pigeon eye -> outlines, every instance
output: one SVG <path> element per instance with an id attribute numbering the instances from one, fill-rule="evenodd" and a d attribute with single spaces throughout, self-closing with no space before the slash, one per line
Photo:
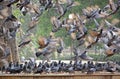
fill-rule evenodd
<path id="1" fill-rule="evenodd" d="M 116 52 L 118 50 L 114 49 L 113 48 L 113 52 Z"/>

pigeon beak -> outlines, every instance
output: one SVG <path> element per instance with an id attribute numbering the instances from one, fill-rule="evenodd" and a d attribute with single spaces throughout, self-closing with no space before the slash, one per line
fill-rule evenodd
<path id="1" fill-rule="evenodd" d="M 82 53 L 80 56 L 81 59 L 86 60 L 93 60 L 93 58 L 89 56 L 85 53 Z"/>

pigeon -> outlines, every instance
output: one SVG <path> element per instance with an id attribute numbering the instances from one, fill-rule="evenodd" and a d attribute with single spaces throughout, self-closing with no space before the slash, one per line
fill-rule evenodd
<path id="1" fill-rule="evenodd" d="M 90 68 L 87 72 L 87 74 L 94 74 L 92 73 L 96 72 L 96 68 Z"/>
<path id="2" fill-rule="evenodd" d="M 23 67 L 23 72 L 26 73 L 31 73 L 32 71 L 32 70 L 28 62 L 25 62 L 24 66 Z"/>
<path id="3" fill-rule="evenodd" d="M 82 10 L 84 15 L 85 15 L 87 19 L 94 18 L 92 19 L 97 18 L 104 18 L 108 16 L 109 14 L 108 13 L 101 10 L 98 6 L 93 6 L 95 7 L 87 7 L 87 8 Z"/>
<path id="4" fill-rule="evenodd" d="M 31 20 L 29 24 L 29 28 L 25 31 L 28 32 L 35 27 L 36 27 L 36 26 L 38 23 L 39 19 L 38 18 L 34 18 L 36 19 Z"/>
<path id="5" fill-rule="evenodd" d="M 52 31 L 52 32 L 56 32 L 60 29 L 62 24 L 61 21 L 54 16 L 52 17 L 51 18 L 51 22 L 53 26 Z"/>
<path id="6" fill-rule="evenodd" d="M 105 57 L 109 57 L 113 55 L 117 52 L 117 49 L 111 46 L 111 47 L 106 50 L 105 53 L 107 56 Z"/>
<path id="7" fill-rule="evenodd" d="M 53 3 L 52 4 L 52 0 L 47 0 L 47 3 L 45 5 L 45 10 L 47 10 L 47 9 L 52 7 Z"/>
<path id="8" fill-rule="evenodd" d="M 44 66 L 40 61 L 37 67 L 37 63 L 35 63 L 34 69 L 33 73 L 35 74 L 39 74 L 38 73 L 40 74 L 43 73 L 44 69 Z"/>
<path id="9" fill-rule="evenodd" d="M 26 40 L 22 42 L 17 46 L 20 47 L 21 47 L 26 45 L 30 43 L 31 41 L 31 39 L 27 39 L 29 40 Z"/>
<path id="10" fill-rule="evenodd" d="M 74 1 L 72 0 L 67 0 L 67 6 L 65 7 L 71 7 L 73 5 Z"/>
<path id="11" fill-rule="evenodd" d="M 87 51 L 84 51 L 79 57 L 84 60 L 93 60 L 93 58 L 91 58 L 91 57 L 86 55 Z"/>
<path id="12" fill-rule="evenodd" d="M 82 71 L 81 69 L 82 73 L 89 71 L 88 70 L 88 65 L 89 64 L 85 63 L 83 65 Z"/>
<path id="13" fill-rule="evenodd" d="M 107 72 L 111 72 L 112 73 L 116 71 L 116 68 L 115 63 L 112 63 L 108 62 L 107 65 L 108 63 L 108 67 L 106 69 Z"/>
<path id="14" fill-rule="evenodd" d="M 103 63 L 96 63 L 95 65 L 96 71 L 103 71 L 104 70 Z"/>
<path id="15" fill-rule="evenodd" d="M 9 0 L 9 4 L 6 5 L 9 7 L 14 4 L 20 1 L 18 0 Z"/>
<path id="16" fill-rule="evenodd" d="M 34 71 L 35 74 L 40 73 L 41 74 L 44 70 L 43 69 L 43 65 L 40 66 L 40 64 L 36 69 L 35 73 Z"/>
<path id="17" fill-rule="evenodd" d="M 72 63 L 72 61 L 69 61 L 71 62 L 67 65 L 66 66 L 66 70 L 65 71 L 70 73 L 74 73 L 74 67 Z"/>
<path id="18" fill-rule="evenodd" d="M 120 6 L 119 5 L 119 1 L 116 3 L 115 4 L 113 0 L 109 0 L 109 4 L 104 7 L 103 9 L 107 9 L 105 10 L 107 11 L 111 10 L 113 12 L 110 12 L 108 16 L 110 16 L 114 14 L 119 10 Z"/>
<path id="19" fill-rule="evenodd" d="M 17 21 L 17 18 L 12 14 L 8 16 L 7 16 L 3 22 L 0 26 L 1 26 L 2 28 L 5 23 L 10 21 L 15 22 Z M 7 14 L 6 13 L 6 15 L 7 15 Z"/>
<path id="20" fill-rule="evenodd" d="M 75 61 L 74 65 L 75 71 L 81 71 L 83 69 L 83 65 L 81 61 Z"/>
<path id="21" fill-rule="evenodd" d="M 59 44 L 61 45 L 57 48 L 57 52 L 60 53 L 61 53 L 64 48 L 64 43 L 62 39 L 59 39 Z"/>
<path id="22" fill-rule="evenodd" d="M 10 21 L 16 21 L 18 19 L 12 14 L 8 16 L 5 20 L 5 22 Z"/>
<path id="23" fill-rule="evenodd" d="M 24 6 L 28 6 L 26 5 L 30 4 L 30 0 L 21 0 L 21 3 L 19 3 L 16 5 L 21 7 L 19 7 L 20 9 L 21 10 Z"/>
<path id="24" fill-rule="evenodd" d="M 45 48 L 47 45 L 48 47 L 48 45 L 50 42 L 51 37 L 49 38 L 40 37 L 38 40 L 39 48 Z"/>
<path id="25" fill-rule="evenodd" d="M 5 0 L 0 0 L 0 2 L 3 2 Z"/>
<path id="26" fill-rule="evenodd" d="M 47 0 L 39 0 L 39 2 L 41 6 L 45 6 L 47 4 Z"/>
<path id="27" fill-rule="evenodd" d="M 51 71 L 51 66 L 46 62 L 44 65 L 44 70 L 46 73 L 50 73 Z"/>
<path id="28" fill-rule="evenodd" d="M 58 72 L 59 68 L 60 68 L 57 62 L 53 62 L 53 65 L 51 67 L 51 72 L 54 73 Z"/>
<path id="29" fill-rule="evenodd" d="M 9 68 L 8 66 L 7 71 L 8 72 L 11 74 L 21 73 L 22 72 L 22 68 L 21 67 L 18 63 L 17 61 L 15 66 L 11 61 L 9 64 Z"/>
<path id="30" fill-rule="evenodd" d="M 66 7 L 64 9 L 63 6 L 58 3 L 58 0 L 57 0 L 55 6 L 55 7 L 57 10 L 57 12 L 61 15 L 57 17 L 59 18 L 57 19 L 60 19 L 64 16 L 71 6 L 72 6 L 73 2 L 72 0 L 67 0 L 68 3 Z"/>

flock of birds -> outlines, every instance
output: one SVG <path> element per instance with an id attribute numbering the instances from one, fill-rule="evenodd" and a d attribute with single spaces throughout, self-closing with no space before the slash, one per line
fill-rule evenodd
<path id="1" fill-rule="evenodd" d="M 12 7 L 12 5 L 16 4 L 16 7 L 20 10 L 23 15 L 24 16 L 25 16 L 30 13 L 32 17 L 30 23 L 28 23 L 29 28 L 26 31 L 26 35 L 23 37 L 27 38 L 30 34 L 29 34 L 32 29 L 39 23 L 39 19 L 43 12 L 49 10 L 50 8 L 54 8 L 57 16 L 52 16 L 50 20 L 53 26 L 52 29 L 52 34 L 49 35 L 51 36 L 47 38 L 45 37 L 41 37 L 38 39 L 39 49 L 35 54 L 38 57 L 42 55 L 43 55 L 45 60 L 49 60 L 49 55 L 56 50 L 57 47 L 57 53 L 61 53 L 64 48 L 64 43 L 62 38 L 58 37 L 59 38 L 54 38 L 54 33 L 62 29 L 66 29 L 67 32 L 65 36 L 67 36 L 69 35 L 74 41 L 77 40 L 78 44 L 77 46 L 74 46 L 74 48 L 73 52 L 75 56 L 75 58 L 79 58 L 79 57 L 86 60 L 90 60 L 94 59 L 90 57 L 87 55 L 87 49 L 89 49 L 94 45 L 97 43 L 101 43 L 103 44 L 105 49 L 105 53 L 107 56 L 108 57 L 120 52 L 120 28 L 117 27 L 106 20 L 107 18 L 116 13 L 117 13 L 120 7 L 120 0 L 119 0 L 115 2 L 113 0 L 109 0 L 109 4 L 106 5 L 103 9 L 99 8 L 100 7 L 96 5 L 94 6 L 88 7 L 84 9 L 82 9 L 83 14 L 81 15 L 78 13 L 73 13 L 69 14 L 68 18 L 64 18 L 64 16 L 68 10 L 70 10 L 71 7 L 75 5 L 73 0 L 65 0 L 67 1 L 66 5 L 64 5 L 60 4 L 59 0 L 39 0 L 39 7 L 37 4 L 33 4 L 30 0 L 8 0 L 8 4 L 6 4 L 6 7 L 2 7 L 2 5 L 0 5 L 0 19 L 4 20 L 3 21 L 0 25 L 0 37 L 4 37 L 4 36 L 8 37 L 7 41 L 8 40 L 16 37 L 16 33 L 19 28 L 20 28 L 21 24 L 21 22 L 12 14 L 10 14 L 7 12 L 10 7 Z M 63 67 L 63 70 L 59 70 L 62 71 L 71 71 L 75 69 L 77 70 L 76 67 L 78 65 L 68 64 L 67 64 L 59 62 L 59 63 L 54 62 L 49 65 L 50 64 L 46 63 L 43 65 L 40 64 L 35 70 L 37 69 L 39 71 L 35 71 L 35 73 L 39 72 L 40 73 L 44 71 L 48 72 L 54 72 L 54 68 L 56 65 L 55 72 L 56 70 L 57 73 L 60 68 L 59 66 Z M 10 50 L 8 46 L 7 48 L 7 45 L 0 43 L 0 50 L 2 53 L 3 54 L 1 58 L 5 58 L 10 55 Z M 11 62 L 10 64 L 6 71 L 9 71 L 10 73 L 14 73 L 14 69 L 16 71 L 14 68 L 18 68 L 21 72 L 23 67 L 22 65 L 18 65 L 14 66 L 13 65 Z M 31 42 L 31 39 L 22 39 L 22 40 L 18 46 L 19 47 L 25 46 Z M 87 23 L 91 22 L 92 21 L 95 23 L 95 27 L 91 29 L 87 29 Z M 4 27 L 7 22 L 12 22 L 13 24 L 13 26 L 8 28 L 9 27 Z M 31 66 L 29 70 L 29 66 L 26 62 L 24 66 L 27 72 L 28 71 L 31 69 Z M 83 52 L 79 51 L 79 47 L 81 46 L 85 46 L 85 50 Z M 91 68 L 90 66 L 90 70 L 88 67 L 88 71 L 94 70 L 97 71 L 97 69 L 95 69 L 96 65 L 91 64 L 94 66 Z M 0 4 L 1 4 L 6 0 L 0 0 Z M 85 65 L 85 69 L 88 64 L 81 65 L 84 69 L 84 65 Z M 103 20 L 99 23 L 98 20 L 101 19 Z M 46 70 L 41 70 L 41 68 L 45 69 Z M 12 70 L 12 66 L 13 68 L 13 72 L 10 70 Z M 32 70 L 34 70 L 34 66 L 33 68 L 32 66 Z M 56 69 L 57 67 L 58 69 L 57 71 Z M 27 67 L 25 67 L 26 66 L 27 64 Z M 65 70 L 64 68 L 65 66 Z M 53 67 L 53 71 L 52 70 Z"/>
<path id="2" fill-rule="evenodd" d="M 60 5 L 57 1 L 56 4 L 58 12 L 58 14 L 60 15 L 51 17 L 51 22 L 53 26 L 52 31 L 54 33 L 62 29 L 66 29 L 67 33 L 65 36 L 71 35 L 69 36 L 72 38 L 74 42 L 75 41 L 77 40 L 78 44 L 77 46 L 74 46 L 74 48 L 73 52 L 75 56 L 75 60 L 79 60 L 77 59 L 80 58 L 86 60 L 90 60 L 94 59 L 87 55 L 88 49 L 89 49 L 93 46 L 98 43 L 101 44 L 103 44 L 105 51 L 106 57 L 108 57 L 120 52 L 120 40 L 119 42 L 120 36 L 120 29 L 113 24 L 112 24 L 106 20 L 107 18 L 114 14 L 118 11 L 120 6 L 120 2 L 119 0 L 115 3 L 111 0 L 109 0 L 109 4 L 107 5 L 102 9 L 97 6 L 97 5 L 85 8 L 86 9 L 82 9 L 83 15 L 81 15 L 77 13 L 73 13 L 69 14 L 68 18 L 63 18 L 64 15 L 63 15 L 73 3 L 71 0 L 68 4 L 69 6 L 68 8 L 68 5 L 66 9 L 60 9 Z M 36 56 L 44 54 L 48 55 L 48 54 L 52 53 L 51 50 L 52 50 L 51 48 L 53 45 L 49 47 L 50 43 L 52 43 L 53 42 L 49 41 L 52 37 L 51 35 L 51 38 L 48 39 L 48 42 L 45 38 L 43 41 L 39 41 L 39 45 L 44 47 L 41 50 L 36 53 Z M 91 29 L 87 29 L 87 27 L 86 27 L 88 22 L 93 22 L 95 23 L 95 27 Z M 61 46 L 61 43 L 59 49 L 61 51 L 59 52 L 57 48 L 57 52 L 60 53 L 64 49 L 64 45 L 63 42 Z M 82 53 L 79 49 L 80 46 L 85 46 L 85 48 L 83 52 Z M 100 23 L 96 20 L 98 19 L 102 19 Z M 43 50 L 46 49 L 45 51 Z M 41 38 L 40 40 L 42 40 Z M 64 19 L 61 19 L 62 18 Z"/>
<path id="3" fill-rule="evenodd" d="M 39 0 L 39 4 L 34 3 L 30 0 L 7 0 L 9 1 L 4 0 L 0 0 L 0 18 L 2 21 L 0 24 L 0 36 L 1 38 L 5 38 L 8 42 L 11 39 L 16 37 L 16 33 L 21 26 L 22 25 L 20 21 L 11 13 L 8 13 L 11 11 L 9 11 L 14 4 L 16 4 L 16 8 L 18 8 L 24 17 L 25 16 L 28 14 L 30 14 L 31 18 L 31 20 L 28 24 L 28 28 L 29 27 L 26 31 L 24 35 L 21 37 L 21 41 L 19 43 L 18 47 L 20 48 L 28 44 L 33 40 L 28 37 L 32 35 L 31 30 L 36 27 L 36 26 L 39 22 L 39 20 L 40 16 L 44 13 L 43 12 L 47 11 L 51 8 L 53 7 L 58 12 L 60 13 L 59 19 L 63 16 L 64 16 L 66 12 L 69 8 L 71 5 L 72 7 L 73 1 L 71 0 L 67 0 L 67 5 L 65 9 L 64 8 L 60 3 L 59 5 L 59 0 L 54 1 L 52 0 Z M 61 52 L 62 43 L 59 43 L 63 40 L 59 38 L 55 39 L 52 39 L 51 41 L 51 35 L 49 39 L 44 38 L 46 37 L 42 37 L 38 40 L 38 44 L 43 46 L 38 47 L 40 48 L 38 49 L 43 48 L 43 52 L 47 52 L 52 52 L 54 50 L 50 50 L 48 49 L 52 49 L 55 48 L 55 47 L 54 42 L 58 43 L 59 44 L 61 45 L 58 47 L 58 51 Z M 2 60 L 3 58 L 7 58 L 10 54 L 10 48 L 4 43 L 0 42 L 1 56 Z M 11 23 L 12 23 L 10 27 L 7 27 L 6 24 L 10 22 Z M 36 54 L 36 56 L 38 56 L 41 54 Z M 52 43 L 49 43 L 50 40 Z M 51 47 L 53 44 L 54 47 Z M 47 46 L 46 48 L 43 47 Z M 50 44 L 52 45 L 48 45 L 49 44 Z M 43 55 L 45 55 L 44 53 Z M 59 11 L 60 10 L 62 11 Z"/>
<path id="4" fill-rule="evenodd" d="M 92 74 L 96 72 L 100 73 L 104 72 L 111 73 L 118 72 L 119 74 L 120 70 L 120 62 L 114 62 L 116 63 L 111 62 L 99 63 L 97 62 L 95 63 L 91 61 L 89 61 L 85 63 L 84 63 L 81 61 L 71 61 L 67 63 L 65 63 L 60 60 L 57 62 L 58 61 L 53 61 L 50 63 L 47 62 L 43 63 L 42 62 L 36 63 L 34 59 L 35 58 L 30 58 L 29 61 L 27 61 L 22 64 L 18 63 L 19 62 L 13 63 L 11 61 L 7 67 L 4 66 L 0 68 L 1 69 L 1 73 L 12 74 L 26 73 L 26 74 L 30 73 L 29 74 L 31 73 L 36 74 L 41 74 L 56 73 L 67 73 L 74 74 L 75 72 L 79 73 L 77 72 L 81 73 Z"/>

